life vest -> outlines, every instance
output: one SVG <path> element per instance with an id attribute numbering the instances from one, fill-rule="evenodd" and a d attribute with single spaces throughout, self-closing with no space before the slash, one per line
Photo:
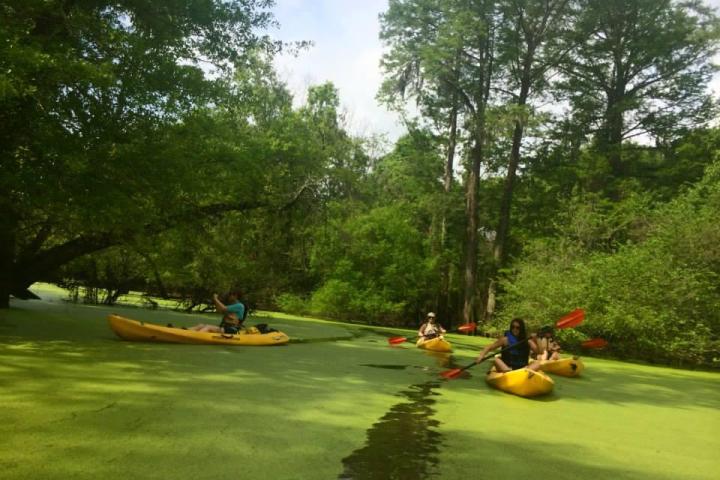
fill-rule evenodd
<path id="1" fill-rule="evenodd" d="M 506 331 L 505 336 L 508 342 L 508 346 L 517 345 L 502 352 L 501 358 L 506 365 L 513 369 L 516 369 L 524 367 L 528 365 L 528 360 L 530 348 L 526 340 L 521 342 L 513 335 L 511 331 Z"/>
<path id="2" fill-rule="evenodd" d="M 441 332 L 437 325 L 433 325 L 428 322 L 426 322 L 421 328 L 422 335 L 427 339 L 435 338 L 435 337 L 439 336 Z"/>

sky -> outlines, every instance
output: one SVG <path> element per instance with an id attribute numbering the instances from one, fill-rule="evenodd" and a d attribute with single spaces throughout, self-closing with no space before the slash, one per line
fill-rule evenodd
<path id="1" fill-rule="evenodd" d="M 276 38 L 285 41 L 308 40 L 314 42 L 314 46 L 295 57 L 283 54 L 275 62 L 279 77 L 287 83 L 299 103 L 304 103 L 307 86 L 331 81 L 338 89 L 342 108 L 347 116 L 347 126 L 351 132 L 359 135 L 386 134 L 392 142 L 404 132 L 398 115 L 387 110 L 376 102 L 375 96 L 383 79 L 379 64 L 383 49 L 379 37 L 379 14 L 387 9 L 387 0 L 278 0 L 274 12 L 281 28 L 270 34 Z"/>
<path id="2" fill-rule="evenodd" d="M 394 142 L 404 131 L 399 115 L 387 110 L 374 99 L 383 79 L 379 63 L 384 48 L 379 39 L 379 14 L 387 9 L 387 0 L 277 0 L 274 12 L 280 28 L 270 33 L 274 38 L 285 41 L 311 40 L 314 45 L 297 56 L 281 55 L 276 59 L 275 64 L 280 78 L 285 81 L 293 93 L 297 104 L 303 104 L 308 86 L 330 81 L 338 88 L 342 109 L 346 113 L 347 127 L 351 133 L 359 135 L 384 134 L 389 142 Z M 709 86 L 720 98 L 720 73 Z M 720 0 L 705 0 L 713 8 L 720 9 Z M 720 54 L 715 61 L 720 64 Z"/>

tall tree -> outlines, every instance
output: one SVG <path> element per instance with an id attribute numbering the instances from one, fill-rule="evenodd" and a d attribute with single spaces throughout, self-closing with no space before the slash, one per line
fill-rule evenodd
<path id="1" fill-rule="evenodd" d="M 570 0 L 508 0 L 501 3 L 502 18 L 498 42 L 498 57 L 499 68 L 503 72 L 502 91 L 510 97 L 511 110 L 514 120 L 511 149 L 507 164 L 493 251 L 496 271 L 502 268 L 505 259 L 507 242 L 510 231 L 511 219 L 511 209 L 516 175 L 520 162 L 520 154 L 526 122 L 530 114 L 528 102 L 531 95 L 544 89 L 549 71 L 555 69 L 565 54 L 566 42 L 561 41 L 569 23 Z M 495 306 L 495 292 L 496 278 L 490 278 L 485 312 L 486 320 L 493 316 Z"/>
<path id="2" fill-rule="evenodd" d="M 188 216 L 205 214 L 204 208 L 212 199 L 204 195 L 204 187 L 200 173 L 216 174 L 218 162 L 231 152 L 206 144 L 212 154 L 204 159 L 172 147 L 181 143 L 179 121 L 222 99 L 226 77 L 221 74 L 246 63 L 259 50 L 273 52 L 275 45 L 256 31 L 271 25 L 270 0 L 248 0 L 195 2 L 190 0 L 154 1 L 81 2 L 55 1 L 3 2 L 0 11 L 0 160 L 3 166 L 0 181 L 0 308 L 7 307 L 10 292 L 21 296 L 30 284 L 72 259 L 116 243 L 140 231 L 156 230 Z M 257 198 L 232 198 L 237 191 L 213 198 L 228 207 L 254 204 Z M 206 78 L 200 65 L 214 65 L 220 75 L 214 80 Z"/>
<path id="3" fill-rule="evenodd" d="M 641 135 L 647 135 L 666 140 L 683 133 L 683 127 L 701 125 L 709 120 L 708 110 L 713 104 L 705 88 L 715 68 L 710 62 L 717 49 L 717 42 L 720 32 L 717 15 L 699 0 L 684 1 L 664 0 L 581 0 L 580 5 L 581 16 L 575 28 L 578 46 L 562 68 L 567 78 L 564 88 L 571 103 L 577 121 L 582 122 L 593 135 L 598 151 L 606 157 L 612 174 L 620 177 L 627 172 L 621 148 L 624 140 Z"/>
<path id="4" fill-rule="evenodd" d="M 427 69 L 428 41 L 437 36 L 439 5 L 426 2 L 417 2 L 406 4 L 391 1 L 390 8 L 381 17 L 382 26 L 380 36 L 393 49 L 380 60 L 386 76 L 378 95 L 381 101 L 403 112 L 407 100 L 413 99 L 424 120 L 436 130 L 438 137 L 444 139 L 445 153 L 445 165 L 443 175 L 443 184 L 446 195 L 442 201 L 444 208 L 440 211 L 439 228 L 433 231 L 436 254 L 441 254 L 440 286 L 436 308 L 442 318 L 449 317 L 450 255 L 445 253 L 447 247 L 448 215 L 450 196 L 454 181 L 455 161 L 458 146 L 459 126 L 464 110 L 463 104 L 456 88 L 460 75 L 460 62 L 461 48 L 456 47 L 455 57 L 450 64 L 439 70 Z"/>
<path id="5" fill-rule="evenodd" d="M 497 15 L 496 2 L 479 0 L 456 1 L 446 0 L 391 0 L 387 13 L 382 16 L 382 36 L 390 48 L 384 64 L 387 73 L 399 79 L 416 78 L 415 86 L 421 86 L 427 82 L 433 95 L 448 99 L 457 99 L 459 104 L 448 101 L 451 113 L 456 105 L 463 115 L 463 128 L 467 133 L 468 142 L 466 146 L 469 160 L 466 179 L 466 230 L 464 246 L 465 256 L 463 271 L 464 285 L 463 319 L 471 322 L 476 316 L 477 298 L 478 215 L 478 190 L 481 168 L 485 157 L 486 129 L 486 112 L 490 97 L 490 87 L 494 72 L 495 38 Z"/>

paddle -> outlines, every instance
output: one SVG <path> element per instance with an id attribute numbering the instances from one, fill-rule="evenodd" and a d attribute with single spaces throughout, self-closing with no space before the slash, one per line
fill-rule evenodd
<path id="1" fill-rule="evenodd" d="M 464 367 L 452 369 L 441 373 L 441 376 L 446 379 L 452 379 L 457 377 L 464 371 L 486 360 L 517 346 L 522 343 L 526 342 L 531 338 L 529 337 L 511 346 L 508 346 L 495 353 L 490 353 L 478 361 L 472 363 Z M 584 310 L 580 309 L 576 309 L 563 317 L 556 322 L 555 327 L 559 329 L 573 328 L 581 324 L 584 319 Z"/>
<path id="2" fill-rule="evenodd" d="M 409 338 L 401 336 L 396 337 L 392 337 L 388 339 L 389 344 L 394 345 L 400 344 L 406 341 L 411 340 L 417 340 L 418 336 L 411 337 Z M 473 331 L 476 327 L 476 323 L 469 323 L 458 326 L 458 331 L 464 332 Z"/>
<path id="3" fill-rule="evenodd" d="M 602 338 L 595 338 L 593 339 L 587 340 L 581 343 L 581 347 L 588 349 L 600 349 L 608 346 L 608 342 Z"/>
<path id="4" fill-rule="evenodd" d="M 465 324 L 458 326 L 457 330 L 464 333 L 474 331 L 476 328 L 477 324 L 472 322 L 470 323 Z"/>
<path id="5" fill-rule="evenodd" d="M 388 339 L 389 344 L 394 345 L 400 344 L 404 342 L 409 340 L 414 341 L 420 337 L 418 336 L 414 336 L 409 338 L 400 336 L 401 337 L 392 337 Z"/>
<path id="6" fill-rule="evenodd" d="M 410 340 L 406 337 L 400 336 L 398 337 L 392 337 L 388 339 L 388 343 L 392 345 L 400 344 L 404 342 Z M 417 338 L 417 336 L 409 338 L 413 340 Z"/>

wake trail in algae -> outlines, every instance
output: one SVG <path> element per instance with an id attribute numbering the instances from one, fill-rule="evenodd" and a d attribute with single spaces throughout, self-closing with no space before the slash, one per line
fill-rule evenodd
<path id="1" fill-rule="evenodd" d="M 433 405 L 437 402 L 433 397 L 440 394 L 433 390 L 440 387 L 440 383 L 435 381 L 413 385 L 398 394 L 407 400 L 395 405 L 377 422 L 368 430 L 366 444 L 342 460 L 344 469 L 337 479 L 343 480 L 398 479 L 426 479 L 437 475 L 438 455 L 443 439 L 442 435 L 437 429 L 441 422 L 432 418 L 435 412 Z"/>

